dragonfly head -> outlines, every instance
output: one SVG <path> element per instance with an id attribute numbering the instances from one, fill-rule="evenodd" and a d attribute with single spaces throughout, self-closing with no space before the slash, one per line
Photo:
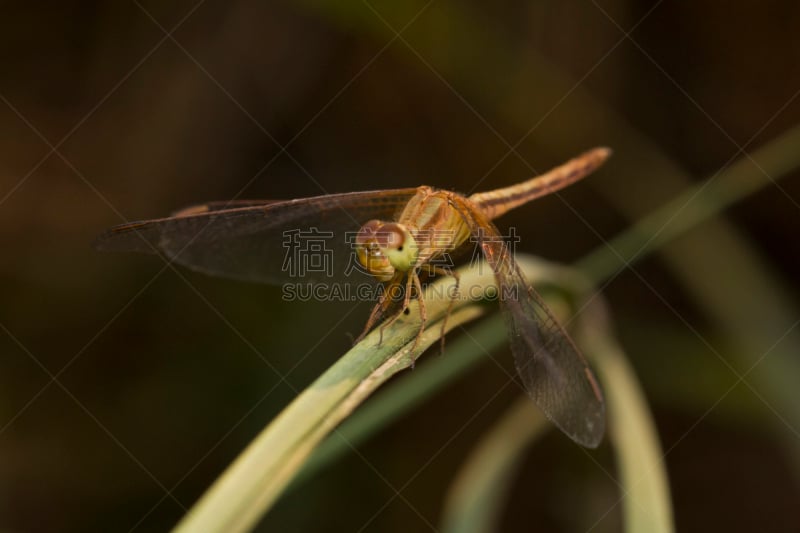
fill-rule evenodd
<path id="1" fill-rule="evenodd" d="M 416 263 L 419 253 L 419 248 L 412 234 L 404 225 L 392 222 L 386 223 L 376 220 L 371 220 L 362 226 L 356 238 L 356 250 L 358 259 L 362 266 L 379 281 L 389 281 L 397 271 L 404 272 L 411 270 Z"/>

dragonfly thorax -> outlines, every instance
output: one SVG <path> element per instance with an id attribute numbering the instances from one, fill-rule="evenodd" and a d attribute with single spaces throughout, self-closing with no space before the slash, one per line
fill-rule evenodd
<path id="1" fill-rule="evenodd" d="M 370 220 L 361 227 L 356 238 L 356 254 L 359 262 L 370 274 L 380 281 L 388 281 L 392 279 L 396 272 L 406 272 L 412 269 L 416 263 L 419 255 L 419 248 L 413 235 L 406 226 L 393 222 L 383 222 L 379 220 Z"/>

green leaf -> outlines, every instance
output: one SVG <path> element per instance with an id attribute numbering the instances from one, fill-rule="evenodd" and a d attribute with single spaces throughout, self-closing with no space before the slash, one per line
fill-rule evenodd
<path id="1" fill-rule="evenodd" d="M 396 373 L 410 366 L 418 355 L 439 339 L 442 333 L 442 325 L 450 300 L 444 296 L 454 284 L 453 278 L 443 278 L 426 288 L 425 299 L 429 322 L 415 347 L 414 339 L 420 327 L 417 301 L 412 302 L 410 315 L 402 317 L 384 330 L 382 343 L 380 327 L 373 331 L 341 358 L 303 392 L 266 427 L 214 484 L 178 525 L 176 531 L 246 531 L 252 528 L 288 485 L 316 446 L 346 417 L 383 383 Z M 486 265 L 461 272 L 461 294 L 477 295 L 481 292 L 469 288 L 494 286 L 493 274 Z M 449 330 L 484 314 L 486 307 L 469 300 L 455 299 L 453 312 L 446 321 Z"/>
<path id="2" fill-rule="evenodd" d="M 518 261 L 525 270 L 536 269 L 540 276 L 537 281 L 548 281 L 564 292 L 573 305 L 572 313 L 580 311 L 574 330 L 575 339 L 598 373 L 607 401 L 608 439 L 615 450 L 619 472 L 625 531 L 633 533 L 668 533 L 674 530 L 667 474 L 655 424 L 643 393 L 634 373 L 613 336 L 605 301 L 592 290 L 592 285 L 575 270 L 553 266 L 546 267 L 526 257 L 519 257 Z M 458 474 L 446 501 L 442 524 L 445 533 L 478 533 L 500 530 L 499 517 L 514 480 L 515 471 L 530 446 L 550 425 L 527 397 L 522 397 L 483 437 Z"/>

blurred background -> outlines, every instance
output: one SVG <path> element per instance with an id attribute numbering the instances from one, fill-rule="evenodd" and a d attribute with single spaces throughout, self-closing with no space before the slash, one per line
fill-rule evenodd
<path id="1" fill-rule="evenodd" d="M 3 531 L 162 531 L 171 527 L 243 448 L 292 398 L 345 352 L 367 318 L 368 306 L 283 301 L 279 287 L 257 286 L 166 269 L 157 257 L 99 254 L 89 246 L 98 232 L 123 221 L 157 217 L 193 203 L 238 198 L 297 198 L 328 193 L 429 184 L 468 193 L 513 184 L 595 145 L 610 145 L 616 154 L 600 172 L 554 197 L 520 208 L 498 222 L 518 229 L 521 250 L 569 265 L 602 249 L 613 266 L 602 278 L 617 332 L 652 407 L 665 455 L 678 531 L 800 531 L 800 422 L 798 305 L 800 174 L 789 161 L 800 145 L 766 160 L 749 159 L 754 193 L 628 269 L 605 243 L 675 196 L 779 138 L 800 122 L 800 3 L 783 1 L 753 3 L 592 1 L 412 2 L 311 0 L 207 2 L 95 2 L 3 3 L 0 94 L 0 525 Z M 282 499 L 259 526 L 266 531 L 410 531 L 437 524 L 450 482 L 471 449 L 520 393 L 513 387 L 494 397 L 507 375 L 488 361 Z M 587 454 L 554 430 L 531 449 L 518 473 L 498 528 L 504 531 L 618 531 L 622 522 L 610 445 Z M 510 354 L 492 354 L 512 369 Z"/>

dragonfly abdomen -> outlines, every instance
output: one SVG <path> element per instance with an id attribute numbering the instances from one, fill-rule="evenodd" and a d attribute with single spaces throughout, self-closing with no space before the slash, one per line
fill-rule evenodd
<path id="1" fill-rule="evenodd" d="M 611 154 L 611 150 L 603 147 L 590 150 L 543 174 L 534 177 L 524 182 L 508 187 L 475 194 L 469 197 L 470 201 L 477 205 L 487 218 L 491 220 L 500 216 L 513 209 L 534 199 L 557 191 L 583 178 L 598 168 Z"/>

